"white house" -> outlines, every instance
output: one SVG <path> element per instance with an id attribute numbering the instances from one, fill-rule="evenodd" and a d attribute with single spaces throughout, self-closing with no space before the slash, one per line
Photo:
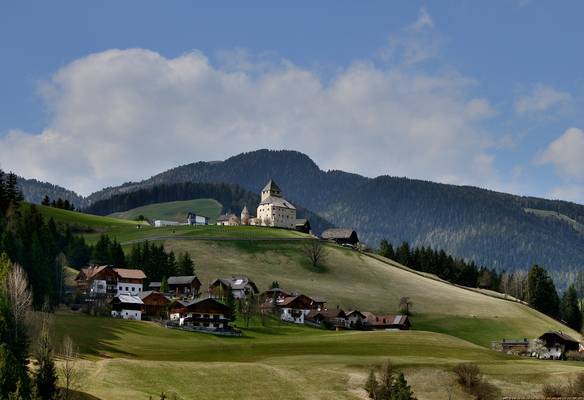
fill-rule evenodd
<path id="1" fill-rule="evenodd" d="M 132 295 L 122 294 L 113 298 L 111 303 L 112 307 L 112 311 L 111 313 L 113 317 L 126 319 L 133 320 L 141 320 L 142 308 L 144 304 L 140 297 Z"/>
<path id="2" fill-rule="evenodd" d="M 295 206 L 283 197 L 281 190 L 271 178 L 261 192 L 261 201 L 257 209 L 257 215 L 253 222 L 255 225 L 259 225 L 292 229 L 296 229 L 296 210 Z"/>
<path id="3" fill-rule="evenodd" d="M 135 269 L 131 269 L 113 268 L 118 277 L 117 281 L 116 294 L 117 296 L 124 294 L 134 295 L 138 295 L 142 292 L 143 288 L 143 283 L 146 278 L 146 276 L 142 270 Z"/>
<path id="4" fill-rule="evenodd" d="M 187 225 L 208 225 L 209 221 L 208 217 L 189 212 L 187 216 Z"/>

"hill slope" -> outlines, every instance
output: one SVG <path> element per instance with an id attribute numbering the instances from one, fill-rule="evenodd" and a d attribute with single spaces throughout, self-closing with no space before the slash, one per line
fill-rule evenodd
<path id="1" fill-rule="evenodd" d="M 575 229 L 573 221 L 584 224 L 584 206 L 567 202 L 517 196 L 471 187 L 440 184 L 430 182 L 385 176 L 372 179 L 340 171 L 323 171 L 307 156 L 298 152 L 258 150 L 254 152 L 241 154 L 221 162 L 206 163 L 200 162 L 177 167 L 138 183 L 132 183 L 98 192 L 89 197 L 91 201 L 108 197 L 115 193 L 166 183 L 190 181 L 197 182 L 221 182 L 234 183 L 257 193 L 265 183 L 267 176 L 276 180 L 288 198 L 316 212 L 337 226 L 349 226 L 358 229 L 361 238 L 371 245 L 376 245 L 384 237 L 394 243 L 407 241 L 417 246 L 423 245 L 441 248 L 452 254 L 491 267 L 502 269 L 523 269 L 537 263 L 564 274 L 584 266 L 584 252 L 579 251 L 584 245 L 584 234 Z M 570 219 L 549 218 L 527 212 L 526 208 L 558 212 Z"/>
<path id="2" fill-rule="evenodd" d="M 193 199 L 195 200 L 178 201 L 152 204 L 131 209 L 127 211 L 114 213 L 110 215 L 112 217 L 131 220 L 135 220 L 140 214 L 151 221 L 157 219 L 181 222 L 186 221 L 187 214 L 190 212 L 209 217 L 211 223 L 214 223 L 221 212 L 222 207 L 220 203 L 213 199 Z"/>
<path id="3" fill-rule="evenodd" d="M 251 277 L 263 291 L 274 281 L 278 281 L 282 287 L 315 296 L 326 297 L 330 308 L 338 305 L 346 309 L 358 309 L 379 312 L 396 312 L 400 297 L 409 296 L 414 304 L 414 326 L 418 329 L 427 329 L 446 333 L 486 346 L 491 340 L 516 337 L 536 337 L 546 330 L 555 329 L 568 330 L 565 326 L 522 304 L 458 287 L 428 275 L 416 273 L 390 260 L 330 244 L 326 244 L 327 260 L 322 268 L 314 269 L 303 254 L 303 242 L 297 240 L 311 238 L 297 232 L 278 229 L 250 227 L 211 227 L 136 228 L 134 223 L 116 224 L 118 220 L 53 209 L 40 206 L 40 211 L 70 225 L 77 218 L 84 223 L 93 222 L 95 227 L 123 242 L 145 240 L 161 240 L 167 249 L 179 253 L 188 251 L 193 258 L 197 274 L 205 286 L 216 278 L 242 274 Z M 97 233 L 84 234 L 90 241 L 96 239 Z"/>

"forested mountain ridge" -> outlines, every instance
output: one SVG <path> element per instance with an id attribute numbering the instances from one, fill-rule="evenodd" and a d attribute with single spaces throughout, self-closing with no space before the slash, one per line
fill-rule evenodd
<path id="1" fill-rule="evenodd" d="M 300 204 L 317 213 L 336 226 L 348 226 L 357 229 L 362 240 L 375 247 L 383 237 L 393 243 L 407 241 L 414 246 L 430 246 L 443 249 L 456 256 L 474 261 L 478 264 L 503 270 L 526 269 L 536 262 L 545 266 L 560 280 L 567 281 L 564 275 L 584 266 L 584 236 L 567 219 L 584 224 L 584 206 L 573 203 L 512 195 L 473 187 L 449 185 L 417 180 L 387 176 L 369 178 L 341 171 L 322 171 L 307 155 L 293 151 L 279 151 L 260 150 L 241 154 L 220 162 L 198 162 L 177 167 L 140 182 L 105 189 L 88 196 L 87 201 L 92 203 L 119 193 L 130 192 L 159 185 L 186 182 L 234 183 L 254 193 L 258 193 L 269 178 L 274 178 L 290 201 Z M 525 212 L 526 209 L 548 211 L 544 213 Z M 554 213 L 568 218 L 551 218 L 549 213 Z"/>
<path id="2" fill-rule="evenodd" d="M 18 185 L 22 192 L 24 197 L 28 202 L 40 204 L 45 196 L 49 196 L 49 198 L 55 200 L 59 198 L 67 200 L 77 208 L 83 208 L 88 204 L 88 200 L 82 196 L 66 188 L 46 182 L 43 182 L 36 179 L 29 179 L 18 177 Z"/>

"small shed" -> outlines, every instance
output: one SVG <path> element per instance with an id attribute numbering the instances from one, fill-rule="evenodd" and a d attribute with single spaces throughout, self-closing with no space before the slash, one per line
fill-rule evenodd
<path id="1" fill-rule="evenodd" d="M 307 219 L 296 219 L 295 222 L 295 228 L 297 231 L 309 234 L 311 230 L 311 226 L 309 220 Z"/>
<path id="2" fill-rule="evenodd" d="M 359 239 L 356 231 L 351 229 L 343 228 L 332 228 L 326 230 L 322 233 L 321 238 L 327 240 L 331 240 L 339 244 L 344 244 L 355 245 L 359 243 Z"/>

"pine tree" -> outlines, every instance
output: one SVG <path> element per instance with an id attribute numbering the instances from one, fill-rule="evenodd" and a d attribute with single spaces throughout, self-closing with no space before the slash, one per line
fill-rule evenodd
<path id="1" fill-rule="evenodd" d="M 537 310 L 555 318 L 559 316 L 559 300 L 555 286 L 551 278 L 548 274 L 546 270 L 535 264 L 528 273 L 528 303 Z"/>
<path id="2" fill-rule="evenodd" d="M 41 203 L 41 205 L 46 206 L 50 206 L 50 199 L 48 195 L 45 195 Z"/>
<path id="3" fill-rule="evenodd" d="M 179 275 L 188 276 L 193 275 L 195 274 L 195 270 L 194 263 L 190 257 L 189 253 L 185 252 L 180 255 L 179 260 L 177 266 L 177 272 Z"/>
<path id="4" fill-rule="evenodd" d="M 379 389 L 379 384 L 376 377 L 375 373 L 373 369 L 370 370 L 370 371 L 364 387 L 365 391 L 369 394 L 369 398 L 376 400 Z"/>
<path id="5" fill-rule="evenodd" d="M 383 239 L 380 243 L 379 250 L 379 254 L 384 257 L 391 259 L 395 259 L 395 255 L 393 247 L 387 240 Z"/>
<path id="6" fill-rule="evenodd" d="M 161 281 L 160 292 L 163 293 L 168 293 L 169 291 L 168 281 L 166 277 L 163 277 Z"/>
<path id="7" fill-rule="evenodd" d="M 573 329 L 579 332 L 582 327 L 582 312 L 579 307 L 578 295 L 574 285 L 571 285 L 564 293 L 561 301 L 560 310 L 561 317 L 564 322 Z"/>
<path id="8" fill-rule="evenodd" d="M 400 373 L 393 383 L 390 397 L 388 398 L 391 400 L 416 400 L 413 392 L 411 388 L 408 384 L 403 373 Z"/>

